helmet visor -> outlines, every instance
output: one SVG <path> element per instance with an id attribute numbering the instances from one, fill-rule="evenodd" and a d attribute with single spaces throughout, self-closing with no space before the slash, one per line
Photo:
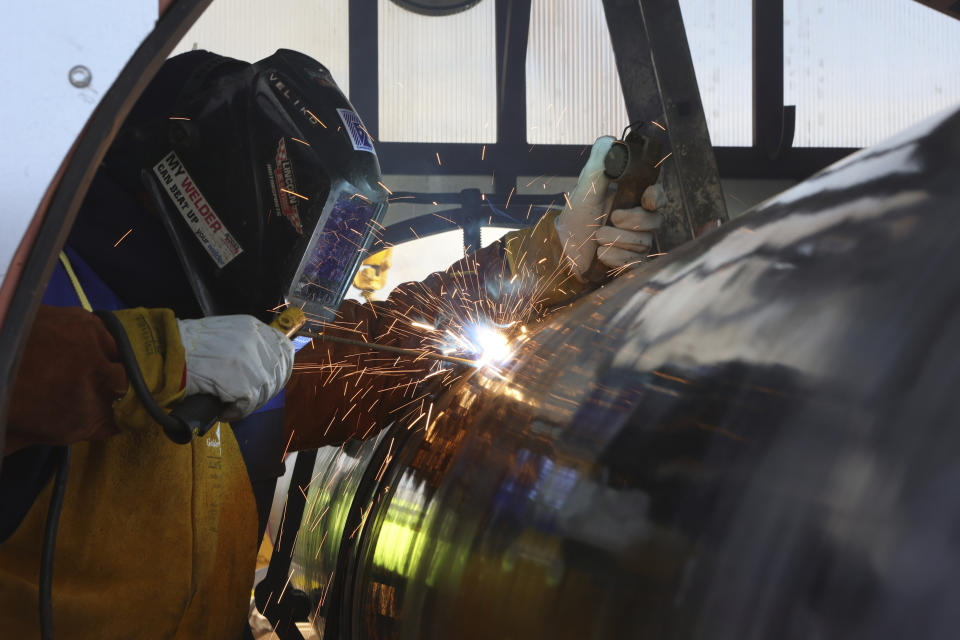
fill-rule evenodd
<path id="1" fill-rule="evenodd" d="M 338 307 L 352 282 L 358 266 L 369 253 L 370 238 L 386 204 L 372 200 L 360 194 L 360 189 L 344 181 L 333 186 L 317 225 L 295 272 L 286 296 L 286 301 L 303 309 L 312 322 L 325 322 L 334 319 Z"/>

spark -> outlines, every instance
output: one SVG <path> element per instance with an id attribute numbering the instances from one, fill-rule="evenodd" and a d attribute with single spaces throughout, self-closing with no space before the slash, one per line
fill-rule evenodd
<path id="1" fill-rule="evenodd" d="M 294 141 L 297 142 L 309 147 L 311 146 L 309 143 L 303 140 L 293 137 L 290 138 Z"/>
<path id="2" fill-rule="evenodd" d="M 689 384 L 689 381 L 679 377 L 666 374 L 656 370 L 653 370 L 652 373 L 657 376 L 665 379 L 677 382 L 684 384 Z"/>
<path id="3" fill-rule="evenodd" d="M 659 128 L 664 131 L 666 131 L 666 129 L 663 125 L 656 121 L 651 121 L 651 123 Z"/>
<path id="4" fill-rule="evenodd" d="M 659 167 L 663 162 L 671 156 L 673 152 L 669 152 L 666 156 L 663 157 L 660 161 L 656 163 L 655 168 Z"/>
<path id="5" fill-rule="evenodd" d="M 281 463 L 285 459 L 292 441 L 295 431 L 292 427 L 291 431 L 290 436 L 286 445 L 282 456 L 281 457 Z"/>
<path id="6" fill-rule="evenodd" d="M 314 114 L 310 110 L 306 110 L 307 113 L 315 120 L 325 128 L 328 128 L 327 125 Z M 339 126 L 338 128 L 338 133 L 339 131 Z"/>
<path id="7" fill-rule="evenodd" d="M 393 193 L 382 181 L 378 181 L 378 183 L 389 195 L 393 195 Z"/>
<path id="8" fill-rule="evenodd" d="M 438 152 L 435 153 L 438 164 L 438 166 L 442 166 L 442 163 Z"/>
<path id="9" fill-rule="evenodd" d="M 285 583 L 277 600 L 278 604 L 282 599 L 294 573 L 290 573 Z"/>
<path id="10" fill-rule="evenodd" d="M 189 121 L 192 120 L 188 117 L 175 116 L 171 116 L 170 115 L 169 120 Z"/>
<path id="11" fill-rule="evenodd" d="M 309 198 L 293 191 L 284 188 L 280 188 L 280 191 L 284 192 L 288 194 L 293 195 L 306 201 L 309 201 Z"/>
<path id="12" fill-rule="evenodd" d="M 483 145 L 481 153 L 481 160 L 483 161 L 485 157 L 486 145 Z"/>
<path id="13" fill-rule="evenodd" d="M 121 236 L 121 238 L 112 246 L 115 248 L 132 232 L 132 228 L 125 233 Z"/>
<path id="14" fill-rule="evenodd" d="M 315 556 L 315 560 L 318 559 L 319 555 L 329 531 L 325 531 L 323 536 L 318 546 Z M 326 508 L 329 508 L 329 504 L 328 507 Z"/>

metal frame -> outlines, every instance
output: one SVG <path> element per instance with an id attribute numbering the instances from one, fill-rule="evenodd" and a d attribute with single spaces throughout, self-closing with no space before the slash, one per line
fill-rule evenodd
<path id="1" fill-rule="evenodd" d="M 783 0 L 754 0 L 754 146 L 698 148 L 710 140 L 685 38 L 677 0 L 603 0 L 630 118 L 653 113 L 670 121 L 672 147 L 683 151 L 663 178 L 671 192 L 685 194 L 684 201 L 672 204 L 688 218 L 676 236 L 704 223 L 708 214 L 726 211 L 718 178 L 803 179 L 856 150 L 849 148 L 792 148 L 794 109 L 783 105 Z M 496 3 L 497 140 L 491 144 L 376 142 L 383 174 L 444 175 L 485 175 L 495 165 L 493 190 L 478 200 L 471 190 L 442 199 L 460 207 L 442 211 L 445 218 L 456 221 L 456 226 L 430 215 L 404 221 L 383 235 L 383 242 L 394 243 L 461 227 L 466 248 L 479 247 L 481 224 L 508 226 L 509 219 L 490 214 L 490 201 L 503 203 L 521 175 L 577 176 L 590 148 L 584 145 L 531 145 L 526 142 L 526 81 L 524 64 L 528 44 L 531 0 L 488 0 Z M 349 20 L 351 99 L 375 139 L 379 132 L 377 0 L 351 0 Z M 556 198 L 549 194 L 523 203 L 524 214 L 532 203 L 541 212 Z M 661 74 L 657 75 L 653 52 L 660 48 Z M 519 211 L 520 202 L 514 197 L 509 214 Z M 439 201 L 436 193 L 423 202 Z M 656 41 L 651 48 L 647 33 Z"/>
<path id="2" fill-rule="evenodd" d="M 582 167 L 588 147 L 584 145 L 556 145 L 445 143 L 406 143 L 377 141 L 377 151 L 384 173 L 419 175 L 489 175 L 489 166 L 496 166 L 499 172 L 521 175 L 537 175 L 576 176 Z M 713 148 L 721 178 L 791 179 L 801 180 L 857 150 L 844 147 L 790 148 L 787 155 L 770 160 L 753 147 L 734 147 L 722 146 Z M 487 161 L 482 168 L 478 162 L 483 150 Z M 436 152 L 442 157 L 442 167 L 437 165 Z"/>
<path id="3" fill-rule="evenodd" d="M 577 145 L 526 145 L 526 84 L 521 65 L 513 65 L 513 71 L 508 70 L 510 59 L 523 59 L 527 46 L 530 0 L 486 0 L 497 2 L 498 141 L 487 145 L 463 143 L 428 144 L 378 141 L 377 148 L 383 173 L 448 175 L 487 174 L 490 166 L 496 164 L 505 182 L 509 174 L 548 173 L 552 175 L 576 176 L 582 167 L 584 146 Z M 761 151 L 770 144 L 761 132 L 760 147 L 714 147 L 721 178 L 803 179 L 856 150 L 852 148 L 795 148 L 778 144 L 780 154 L 773 158 Z M 372 134 L 377 137 L 379 115 L 377 53 L 377 0 L 352 0 L 350 8 L 350 73 L 351 99 Z M 790 113 L 782 104 L 783 0 L 754 0 L 754 31 L 761 30 L 764 34 L 754 41 L 754 81 L 776 75 L 776 61 L 780 61 L 779 82 L 773 77 L 773 88 L 755 98 L 755 131 L 778 130 L 779 112 Z M 480 165 L 481 148 L 485 146 L 488 161 Z M 443 166 L 436 165 L 436 152 L 443 157 Z M 634 23 L 629 27 L 642 32 L 642 26 Z M 511 118 L 503 118 L 508 104 Z M 628 0 L 638 6 L 640 0 Z"/>

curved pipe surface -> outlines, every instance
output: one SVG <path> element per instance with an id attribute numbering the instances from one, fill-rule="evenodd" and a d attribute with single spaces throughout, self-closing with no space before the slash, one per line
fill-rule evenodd
<path id="1" fill-rule="evenodd" d="M 956 400 L 960 349 L 960 111 L 954 111 L 847 159 L 706 236 L 631 272 L 549 319 L 521 349 L 503 376 L 477 374 L 436 399 L 427 422 L 395 426 L 374 444 L 383 462 L 366 466 L 364 491 L 351 491 L 350 509 L 311 510 L 301 530 L 301 583 L 315 594 L 315 624 L 327 637 L 358 638 L 923 638 L 954 637 L 960 621 L 956 606 L 960 551 L 955 533 L 960 517 L 960 409 Z M 331 512 L 338 535 L 338 553 L 323 553 Z"/>

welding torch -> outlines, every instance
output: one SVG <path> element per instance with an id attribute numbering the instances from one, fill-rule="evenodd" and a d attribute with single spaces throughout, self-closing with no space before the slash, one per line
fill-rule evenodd
<path id="1" fill-rule="evenodd" d="M 186 397 L 165 416 L 166 420 L 158 420 L 167 435 L 172 441 L 182 444 L 188 443 L 195 437 L 203 437 L 217 421 L 225 403 L 212 394 L 197 394 Z M 282 332 L 291 339 L 297 336 L 306 322 L 306 316 L 301 309 L 291 306 L 278 315 L 269 326 Z"/>
<path id="2" fill-rule="evenodd" d="M 176 443 L 188 443 L 195 437 L 203 437 L 215 423 L 224 406 L 218 397 L 208 394 L 196 394 L 185 398 L 170 413 L 165 415 L 166 420 L 158 420 L 169 438 Z M 306 316 L 302 310 L 294 306 L 289 306 L 270 323 L 271 327 L 281 331 L 289 338 L 301 336 L 324 341 L 363 347 L 376 350 L 450 362 L 454 364 L 476 366 L 476 361 L 423 351 L 348 339 L 305 330 Z"/>

